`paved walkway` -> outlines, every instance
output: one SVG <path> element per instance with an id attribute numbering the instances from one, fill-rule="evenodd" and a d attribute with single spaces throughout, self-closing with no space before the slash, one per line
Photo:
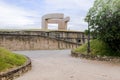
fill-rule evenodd
<path id="1" fill-rule="evenodd" d="M 70 50 L 43 50 L 39 51 L 17 51 L 17 53 L 25 54 L 25 55 L 29 56 L 32 60 L 33 67 L 32 70 L 20 77 L 15 80 L 120 80 L 120 66 L 119 64 L 107 63 L 109 62 L 93 61 L 84 59 L 76 58 L 70 56 Z"/>

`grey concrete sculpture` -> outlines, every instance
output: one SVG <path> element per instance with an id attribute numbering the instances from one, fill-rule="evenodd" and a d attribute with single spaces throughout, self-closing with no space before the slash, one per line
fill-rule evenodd
<path id="1" fill-rule="evenodd" d="M 47 14 L 42 17 L 42 28 L 43 30 L 47 30 L 48 28 L 48 23 L 57 24 L 58 24 L 58 30 L 67 30 L 67 24 L 70 19 L 70 17 L 65 17 L 64 19 L 64 14 L 60 13 L 53 13 L 51 14 Z"/>

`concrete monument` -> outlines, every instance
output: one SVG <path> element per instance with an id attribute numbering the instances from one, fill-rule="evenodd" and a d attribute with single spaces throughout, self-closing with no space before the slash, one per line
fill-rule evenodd
<path id="1" fill-rule="evenodd" d="M 53 13 L 51 14 L 47 14 L 42 17 L 42 28 L 43 30 L 47 30 L 48 28 L 48 23 L 57 24 L 58 24 L 58 30 L 67 30 L 67 23 L 69 22 L 70 18 L 71 17 L 65 17 L 64 19 L 64 14 L 60 13 Z"/>

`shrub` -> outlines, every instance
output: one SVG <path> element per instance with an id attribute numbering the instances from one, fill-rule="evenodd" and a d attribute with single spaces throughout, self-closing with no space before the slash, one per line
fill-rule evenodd
<path id="1" fill-rule="evenodd" d="M 115 55 L 119 55 L 120 53 L 120 0 L 96 0 L 93 6 L 89 11 L 85 19 L 86 23 L 87 21 L 92 31 L 93 33 L 94 31 L 94 37 L 96 34 L 96 38 L 105 42 L 114 52 L 113 54 Z"/>
<path id="2" fill-rule="evenodd" d="M 91 40 L 90 42 L 91 46 L 90 44 L 91 50 L 90 54 L 93 55 L 98 55 L 105 56 L 103 55 L 108 56 L 120 56 L 119 54 L 117 55 L 114 54 L 114 53 L 106 43 L 100 40 L 96 39 L 95 40 Z M 79 47 L 74 50 L 76 52 L 78 52 L 82 54 L 87 54 L 87 44 L 88 43 L 84 44 L 83 45 Z"/>

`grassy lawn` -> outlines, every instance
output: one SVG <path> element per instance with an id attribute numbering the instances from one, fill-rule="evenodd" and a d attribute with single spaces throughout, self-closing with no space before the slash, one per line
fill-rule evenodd
<path id="1" fill-rule="evenodd" d="M 26 59 L 25 57 L 21 55 L 15 54 L 3 48 L 0 48 L 0 72 L 2 72 L 7 70 L 11 68 L 13 68 L 19 66 L 20 66 L 25 63 Z"/>
<path id="2" fill-rule="evenodd" d="M 107 44 L 103 42 L 96 39 L 97 40 L 91 40 L 90 43 L 91 50 L 90 54 L 93 55 L 98 55 L 105 56 L 103 55 L 110 56 L 114 56 L 114 54 L 110 49 Z M 74 50 L 76 52 L 78 52 L 82 54 L 87 54 L 87 44 L 83 44 L 83 45 L 79 47 Z"/>

